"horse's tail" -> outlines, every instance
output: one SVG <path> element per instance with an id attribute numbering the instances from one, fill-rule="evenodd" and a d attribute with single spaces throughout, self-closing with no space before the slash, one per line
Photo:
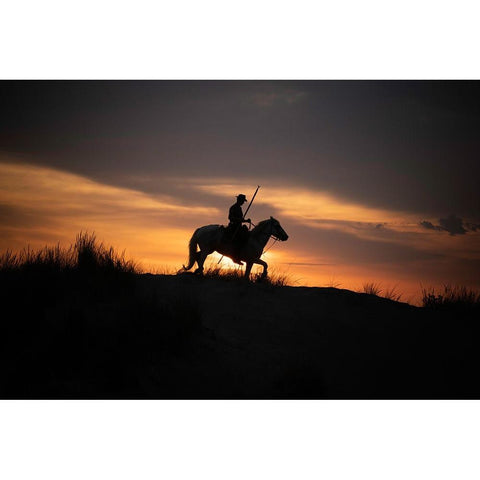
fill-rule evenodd
<path id="1" fill-rule="evenodd" d="M 197 233 L 198 233 L 200 229 L 198 228 L 194 233 L 191 238 L 189 242 L 189 257 L 188 264 L 187 266 L 183 265 L 184 270 L 190 270 L 193 266 L 197 258 L 197 247 L 198 243 L 197 238 Z"/>

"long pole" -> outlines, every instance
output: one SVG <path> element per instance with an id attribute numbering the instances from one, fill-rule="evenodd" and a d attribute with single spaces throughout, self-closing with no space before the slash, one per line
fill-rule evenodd
<path id="1" fill-rule="evenodd" d="M 260 185 L 258 185 L 256 190 L 245 212 L 243 215 L 243 218 L 244 220 L 255 198 L 260 187 Z M 238 230 L 238 227 L 237 229 L 234 233 L 231 240 L 233 240 L 235 237 Z M 218 264 L 223 260 L 224 256 L 223 254 L 222 256 L 217 263 Z"/>
<path id="2" fill-rule="evenodd" d="M 246 210 L 243 216 L 243 218 L 244 220 L 255 198 L 260 187 L 259 185 L 258 185 L 256 190 L 251 200 L 249 205 Z"/>

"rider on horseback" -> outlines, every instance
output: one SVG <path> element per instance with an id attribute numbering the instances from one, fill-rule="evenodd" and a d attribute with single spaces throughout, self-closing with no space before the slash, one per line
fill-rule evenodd
<path id="1" fill-rule="evenodd" d="M 242 223 L 251 223 L 251 219 L 244 219 L 244 215 L 241 207 L 247 200 L 245 194 L 238 194 L 236 203 L 230 207 L 228 219 L 229 219 L 229 224 L 226 230 L 226 241 L 231 243 L 233 260 L 236 263 L 243 265 L 239 257 L 241 248 L 248 239 L 248 228 Z"/>

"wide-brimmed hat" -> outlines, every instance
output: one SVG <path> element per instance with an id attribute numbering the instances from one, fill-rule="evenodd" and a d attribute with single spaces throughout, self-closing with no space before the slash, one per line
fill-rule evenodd
<path id="1" fill-rule="evenodd" d="M 239 200 L 241 200 L 245 202 L 246 200 L 247 202 L 246 196 L 244 194 L 240 194 L 235 197 Z"/>

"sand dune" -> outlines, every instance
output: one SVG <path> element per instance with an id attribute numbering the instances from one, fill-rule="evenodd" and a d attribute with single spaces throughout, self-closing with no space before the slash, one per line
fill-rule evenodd
<path id="1" fill-rule="evenodd" d="M 99 270 L 96 274 L 87 269 L 51 273 L 39 271 L 2 273 L 1 299 L 6 311 L 0 323 L 2 343 L 0 377 L 0 398 L 49 398 L 234 399 L 455 398 L 480 398 L 480 386 L 477 373 L 480 359 L 476 350 L 480 327 L 473 309 L 460 312 L 430 310 L 365 294 L 332 288 L 289 287 L 224 278 L 203 278 L 192 274 L 176 275 L 143 275 Z"/>

